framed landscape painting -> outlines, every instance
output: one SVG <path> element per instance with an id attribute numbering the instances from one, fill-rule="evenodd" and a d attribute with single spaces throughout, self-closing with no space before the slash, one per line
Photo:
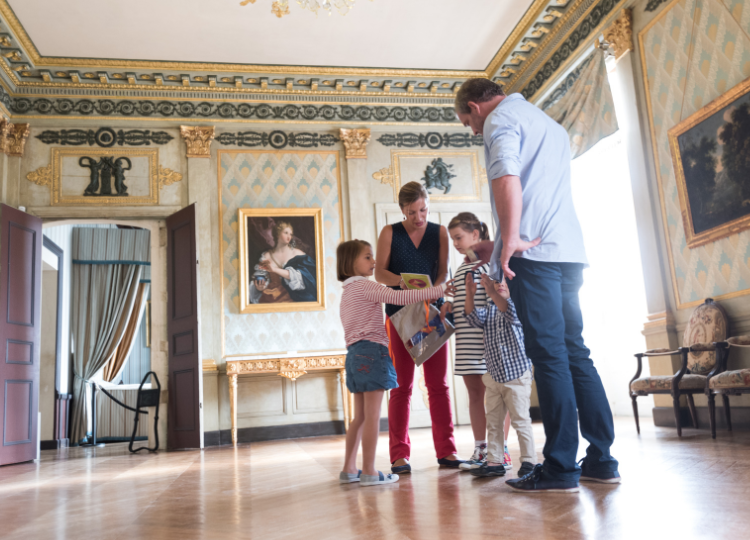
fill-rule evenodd
<path id="1" fill-rule="evenodd" d="M 322 208 L 300 209 L 265 209 L 243 208 L 238 210 L 240 275 L 240 313 L 260 313 L 294 311 L 325 310 L 325 292 L 322 225 Z"/>
<path id="2" fill-rule="evenodd" d="M 722 238 L 750 228 L 750 78 L 732 89 L 668 131 L 687 246 L 693 248 Z"/>

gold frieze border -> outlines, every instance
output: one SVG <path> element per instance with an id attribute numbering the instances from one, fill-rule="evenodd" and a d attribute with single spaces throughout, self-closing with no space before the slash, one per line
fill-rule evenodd
<path id="1" fill-rule="evenodd" d="M 419 77 L 423 78 L 442 77 L 461 79 L 475 77 L 491 77 L 503 61 L 516 47 L 531 26 L 548 6 L 552 6 L 553 2 L 549 0 L 534 0 L 484 70 L 455 70 L 375 68 L 325 67 L 269 65 L 218 63 L 147 61 L 59 57 L 45 57 L 41 55 L 23 26 L 6 0 L 0 0 L 0 12 L 8 25 L 36 68 L 49 67 L 74 67 L 133 69 L 150 69 L 182 71 L 189 70 L 211 71 L 221 73 L 244 71 L 252 71 L 285 75 L 339 75 L 385 77 L 390 76 Z M 554 27 L 550 33 L 554 34 Z"/>
<path id="2" fill-rule="evenodd" d="M 686 245 L 690 250 L 741 232 L 750 228 L 750 215 L 746 215 L 733 220 L 711 230 L 700 233 L 694 234 L 692 211 L 689 201 L 678 141 L 678 137 L 720 110 L 742 95 L 747 94 L 750 87 L 750 79 L 746 79 L 725 93 L 719 96 L 684 120 L 680 122 L 668 130 L 667 134 L 672 158 L 686 239 Z"/>
<path id="3" fill-rule="evenodd" d="M 158 206 L 159 195 L 158 190 L 158 174 L 159 152 L 158 148 L 115 149 L 51 148 L 52 178 L 51 206 L 95 206 L 99 207 L 104 205 L 113 206 Z M 67 156 L 106 156 L 113 155 L 129 157 L 149 157 L 149 196 L 131 197 L 87 197 L 81 196 L 63 197 L 61 181 L 61 158 Z"/>
<path id="4" fill-rule="evenodd" d="M 479 166 L 477 153 L 471 150 L 450 152 L 428 151 L 409 151 L 391 150 L 391 166 L 393 173 L 393 184 L 394 202 L 398 202 L 398 193 L 401 187 L 401 180 L 400 163 L 401 159 L 406 158 L 430 157 L 434 158 L 441 157 L 469 157 L 471 161 L 472 175 L 472 179 L 475 195 L 436 195 L 430 194 L 430 200 L 434 202 L 476 202 L 481 201 L 481 189 L 479 175 Z"/>
<path id="5" fill-rule="evenodd" d="M 646 33 L 671 11 L 674 6 L 682 0 L 673 0 L 668 4 L 638 33 L 638 45 L 641 64 L 641 73 L 647 108 L 649 128 L 654 164 L 654 172 L 657 181 L 662 218 L 663 232 L 666 242 L 666 252 L 669 264 L 672 287 L 677 310 L 693 308 L 703 303 L 702 299 L 689 302 L 682 302 L 677 286 L 676 273 L 673 257 L 672 244 L 669 232 L 668 221 L 664 196 L 664 190 L 660 172 L 660 163 L 653 119 L 653 111 L 647 73 L 644 43 Z M 750 288 L 738 291 L 712 297 L 716 300 L 728 300 L 750 294 Z M 691 44 L 694 38 L 691 33 Z M 693 47 L 689 47 L 692 54 Z"/>
<path id="6" fill-rule="evenodd" d="M 336 150 L 329 150 L 315 151 L 315 149 L 299 150 L 260 150 L 238 149 L 218 149 L 216 153 L 218 205 L 218 230 L 220 237 L 223 230 L 223 215 L 224 211 L 222 200 L 222 175 L 221 158 L 222 154 L 254 153 L 263 154 L 291 154 L 304 155 L 308 154 L 327 155 L 335 155 L 337 165 L 336 169 L 338 186 L 338 195 L 339 223 L 341 234 L 341 241 L 346 240 L 344 228 L 344 212 L 349 210 L 344 207 L 342 195 L 341 158 L 341 152 Z M 224 267 L 224 252 L 222 247 L 220 251 L 219 266 L 221 279 L 220 284 L 220 320 L 221 354 L 222 360 L 239 355 L 226 356 L 225 326 L 225 300 Z"/>

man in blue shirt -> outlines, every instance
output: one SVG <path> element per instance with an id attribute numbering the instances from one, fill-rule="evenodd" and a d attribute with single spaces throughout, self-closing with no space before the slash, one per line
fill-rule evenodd
<path id="1" fill-rule="evenodd" d="M 618 462 L 609 454 L 614 438 L 613 418 L 602 383 L 582 338 L 583 325 L 578 293 L 583 282 L 582 271 L 587 262 L 581 230 L 573 204 L 570 179 L 570 143 L 565 129 L 518 94 L 505 95 L 500 86 L 486 79 L 470 79 L 463 83 L 456 97 L 455 108 L 461 123 L 484 138 L 486 166 L 494 217 L 499 233 L 494 243 L 480 243 L 473 248 L 479 260 L 491 263 L 491 278 L 498 280 L 504 275 L 524 329 L 526 351 L 533 364 L 545 433 L 544 462 L 527 475 L 507 482 L 513 489 L 521 491 L 578 492 L 578 479 L 606 483 L 619 483 Z M 580 467 L 576 464 L 579 421 L 581 433 L 590 443 Z"/>

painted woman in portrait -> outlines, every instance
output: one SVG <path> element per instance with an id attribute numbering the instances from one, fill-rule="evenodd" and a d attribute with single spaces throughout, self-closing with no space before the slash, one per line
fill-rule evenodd
<path id="1" fill-rule="evenodd" d="M 280 303 L 289 302 L 317 302 L 317 288 L 315 260 L 301 250 L 297 248 L 295 244 L 293 227 L 290 223 L 283 221 L 278 221 L 271 230 L 274 247 L 267 251 L 263 252 L 251 278 L 249 286 L 248 302 L 252 304 Z"/>

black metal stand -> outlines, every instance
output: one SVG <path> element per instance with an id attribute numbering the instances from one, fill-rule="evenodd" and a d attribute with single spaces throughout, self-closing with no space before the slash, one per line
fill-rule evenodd
<path id="1" fill-rule="evenodd" d="M 92 437 L 91 442 L 87 443 L 80 444 L 79 446 L 84 447 L 103 447 L 106 445 L 103 443 L 97 443 L 96 433 L 97 429 L 96 399 L 97 395 L 97 387 L 95 383 L 91 381 L 92 395 L 91 401 L 92 419 Z"/>
<path id="2" fill-rule="evenodd" d="M 157 375 L 153 372 L 149 372 L 144 377 L 139 388 L 137 397 L 136 412 L 134 423 L 134 427 L 129 446 L 129 451 L 133 453 L 143 450 L 147 450 L 150 452 L 156 452 L 159 447 L 158 427 L 159 413 L 159 407 L 161 388 Z M 148 414 L 144 411 L 140 411 L 141 407 L 155 407 L 154 426 L 155 448 L 141 447 L 133 450 L 133 446 L 138 428 L 139 414 Z M 157 388 L 153 389 L 143 390 L 143 386 L 150 375 L 153 375 Z"/>

